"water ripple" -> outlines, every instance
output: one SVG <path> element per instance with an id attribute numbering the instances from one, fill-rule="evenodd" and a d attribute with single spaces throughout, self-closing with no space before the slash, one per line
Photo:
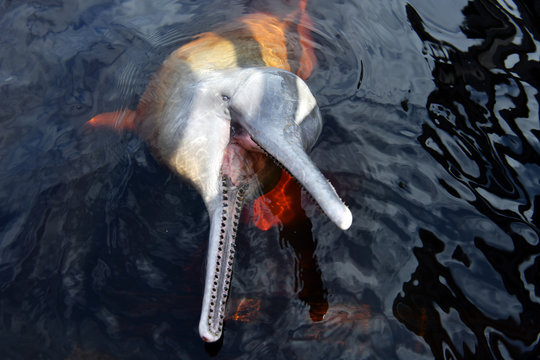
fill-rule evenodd
<path id="1" fill-rule="evenodd" d="M 318 68 L 308 80 L 326 119 L 322 134 L 311 155 L 351 208 L 355 219 L 350 231 L 340 232 L 321 214 L 306 195 L 301 201 L 309 218 L 299 227 L 262 232 L 249 224 L 249 211 L 243 213 L 223 343 L 204 347 L 197 334 L 208 223 L 204 205 L 193 189 L 156 162 L 143 143 L 131 134 L 84 130 L 81 125 L 97 113 L 135 106 L 150 77 L 170 51 L 200 33 L 250 12 L 265 11 L 280 15 L 288 13 L 296 1 L 204 1 L 38 1 L 1 3 L 0 27 L 7 36 L 0 37 L 0 123 L 0 349 L 5 358 L 103 359 L 306 358 L 352 359 L 533 358 L 539 351 L 540 285 L 540 210 L 539 37 L 533 9 L 519 2 L 478 0 L 437 3 L 422 0 L 344 1 L 308 1 Z"/>

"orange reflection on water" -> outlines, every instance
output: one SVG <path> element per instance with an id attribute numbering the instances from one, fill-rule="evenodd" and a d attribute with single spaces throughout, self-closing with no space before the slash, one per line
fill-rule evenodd
<path id="1" fill-rule="evenodd" d="M 230 320 L 243 322 L 247 322 L 251 321 L 258 315 L 260 311 L 261 301 L 260 299 L 249 299 L 244 297 L 240 301 L 236 307 L 235 312 L 230 316 L 225 319 Z"/>
<path id="2" fill-rule="evenodd" d="M 313 26 L 312 20 L 306 12 L 307 0 L 300 0 L 299 8 L 300 12 L 300 20 L 297 26 L 297 31 L 299 35 L 299 39 L 302 50 L 302 53 L 300 59 L 300 66 L 297 72 L 297 75 L 304 80 L 308 78 L 314 69 L 316 63 L 316 59 L 313 47 L 313 41 L 311 37 L 311 29 Z"/>

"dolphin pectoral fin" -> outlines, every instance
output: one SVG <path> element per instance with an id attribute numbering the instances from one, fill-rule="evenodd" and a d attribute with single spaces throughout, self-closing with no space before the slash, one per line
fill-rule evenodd
<path id="1" fill-rule="evenodd" d="M 204 292 L 201 315 L 199 325 L 199 333 L 204 342 L 215 342 L 221 337 L 228 293 L 230 288 L 235 250 L 235 241 L 240 212 L 243 206 L 245 192 L 247 186 L 242 187 L 234 186 L 227 177 L 223 177 L 221 187 L 222 197 L 221 201 L 216 201 L 217 205 L 210 211 L 211 221 L 208 251 Z"/>
<path id="2" fill-rule="evenodd" d="M 118 131 L 128 130 L 133 131 L 135 127 L 134 126 L 134 120 L 136 115 L 135 111 L 128 109 L 118 111 L 105 113 L 97 115 L 85 123 L 87 126 L 98 127 L 104 126 Z"/>
<path id="3" fill-rule="evenodd" d="M 348 229 L 352 223 L 352 215 L 349 209 L 340 198 L 331 184 L 313 163 L 300 144 L 290 139 L 286 139 L 275 132 L 271 133 L 261 133 L 254 137 L 254 141 L 279 162 L 308 192 L 318 204 L 326 215 L 339 227 L 344 230 Z"/>

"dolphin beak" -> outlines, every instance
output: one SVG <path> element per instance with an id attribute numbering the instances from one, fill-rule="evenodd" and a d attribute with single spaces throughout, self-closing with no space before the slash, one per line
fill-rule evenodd
<path id="1" fill-rule="evenodd" d="M 352 225 L 352 215 L 349 209 L 340 198 L 331 184 L 318 169 L 300 146 L 285 139 L 274 136 L 268 132 L 257 134 L 254 140 L 282 165 L 305 189 L 313 198 L 330 220 L 343 230 L 347 230 Z"/>
<path id="2" fill-rule="evenodd" d="M 223 176 L 220 186 L 222 198 L 209 208 L 210 220 L 211 220 L 205 284 L 203 301 L 199 326 L 199 333 L 204 342 L 215 342 L 221 337 L 225 313 L 225 309 L 231 282 L 235 248 L 235 242 L 239 218 L 244 202 L 244 197 L 248 186 L 234 186 L 229 177 Z"/>
<path id="3" fill-rule="evenodd" d="M 322 123 L 321 117 L 315 100 L 305 83 L 292 73 L 272 68 L 260 70 L 247 70 L 231 98 L 229 107 L 231 116 L 230 127 L 233 120 L 245 130 L 253 142 L 283 167 L 307 190 L 329 218 L 342 229 L 348 229 L 352 222 L 352 215 L 349 209 L 340 199 L 333 187 L 313 163 L 307 154 L 320 134 Z M 222 172 L 227 146 L 220 144 L 207 166 L 202 173 L 215 174 L 219 172 L 220 176 L 205 177 L 206 183 L 198 186 L 205 201 L 211 221 L 204 293 L 199 329 L 200 337 L 207 342 L 215 342 L 221 338 L 227 298 L 230 287 L 233 267 L 235 241 L 240 212 L 244 204 L 244 196 L 252 191 L 253 183 L 238 184 Z M 207 140 L 209 147 L 214 143 Z"/>
<path id="4" fill-rule="evenodd" d="M 350 211 L 337 194 L 334 188 L 313 163 L 306 152 L 310 150 L 319 136 L 322 125 L 321 116 L 314 98 L 306 84 L 294 74 L 285 71 L 274 69 L 268 69 L 251 75 L 242 88 L 235 95 L 235 111 L 241 123 L 248 132 L 253 140 L 291 174 L 310 194 L 328 217 L 332 221 L 344 231 L 352 225 L 352 215 Z"/>

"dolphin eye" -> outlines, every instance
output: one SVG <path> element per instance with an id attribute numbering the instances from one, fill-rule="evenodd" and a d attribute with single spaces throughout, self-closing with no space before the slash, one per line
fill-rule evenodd
<path id="1" fill-rule="evenodd" d="M 226 95 L 222 95 L 222 100 L 226 102 L 228 102 L 230 99 L 230 97 Z"/>

